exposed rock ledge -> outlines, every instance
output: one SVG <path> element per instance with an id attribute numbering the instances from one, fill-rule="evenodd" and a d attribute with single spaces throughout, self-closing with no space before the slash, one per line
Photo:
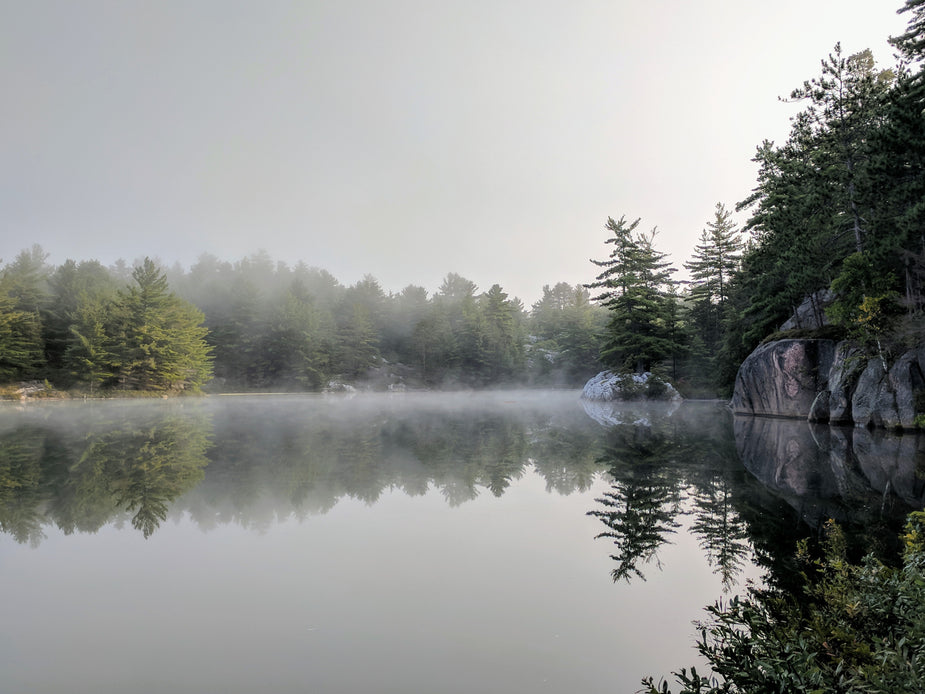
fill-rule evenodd
<path id="1" fill-rule="evenodd" d="M 738 371 L 731 406 L 735 413 L 804 418 L 813 421 L 893 428 L 914 428 L 918 408 L 925 406 L 925 347 L 907 351 L 888 365 L 878 356 L 868 356 L 851 343 L 809 339 L 791 339 L 771 342 L 760 346 L 747 358 Z"/>

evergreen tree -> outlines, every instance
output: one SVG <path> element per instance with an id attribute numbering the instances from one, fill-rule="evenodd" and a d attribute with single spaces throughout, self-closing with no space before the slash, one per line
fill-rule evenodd
<path id="1" fill-rule="evenodd" d="M 368 275 L 346 292 L 337 312 L 337 341 L 335 370 L 350 378 L 357 377 L 368 369 L 377 365 L 381 358 L 379 347 L 381 332 L 381 324 L 386 318 L 384 309 L 386 298 L 378 282 Z"/>
<path id="2" fill-rule="evenodd" d="M 612 369 L 639 373 L 651 370 L 652 366 L 673 355 L 681 348 L 676 329 L 676 307 L 671 276 L 674 270 L 666 260 L 666 254 L 657 251 L 654 246 L 655 229 L 649 234 L 632 234 L 641 220 L 628 223 L 623 216 L 618 222 L 609 217 L 606 227 L 613 235 L 605 241 L 615 246 L 608 260 L 591 262 L 604 269 L 588 287 L 604 290 L 594 299 L 601 302 L 610 312 L 610 320 L 601 355 L 601 361 Z"/>
<path id="3" fill-rule="evenodd" d="M 44 344 L 42 337 L 42 311 L 48 299 L 48 279 L 49 269 L 45 263 L 47 255 L 39 245 L 33 245 L 31 249 L 21 251 L 12 262 L 6 265 L 0 272 L 0 339 L 4 345 L 0 347 L 0 376 L 10 379 L 31 379 L 41 376 L 45 365 Z"/>
<path id="4" fill-rule="evenodd" d="M 298 278 L 292 284 L 284 299 L 274 312 L 269 328 L 262 341 L 260 352 L 263 366 L 262 377 L 269 384 L 291 385 L 295 384 L 308 390 L 318 390 L 324 385 L 329 364 L 331 348 L 326 342 L 326 332 L 322 328 L 320 316 L 315 309 L 313 300 Z"/>
<path id="5" fill-rule="evenodd" d="M 563 376 L 568 382 L 583 382 L 600 370 L 600 336 L 604 331 L 607 312 L 599 306 L 591 303 L 589 291 L 581 285 L 572 286 L 563 281 L 551 287 L 545 284 L 542 297 L 532 307 L 528 329 L 535 340 L 531 345 L 536 369 L 541 377 Z"/>
<path id="6" fill-rule="evenodd" d="M 703 385 L 717 386 L 715 360 L 723 342 L 725 327 L 725 309 L 730 296 L 732 277 L 739 266 L 743 245 L 738 231 L 730 219 L 731 214 L 722 203 L 717 203 L 713 219 L 702 232 L 691 261 L 684 264 L 691 274 L 691 286 L 689 297 L 692 340 L 688 370 L 693 379 Z"/>
<path id="7" fill-rule="evenodd" d="M 479 359 L 483 366 L 481 376 L 485 382 L 492 383 L 511 378 L 522 369 L 524 358 L 521 314 L 522 308 L 516 300 L 510 300 L 499 284 L 495 284 L 479 298 L 478 305 L 482 335 Z"/>
<path id="8" fill-rule="evenodd" d="M 891 71 L 877 70 L 869 50 L 845 58 L 839 46 L 822 63 L 822 74 L 792 92 L 791 98 L 807 104 L 792 120 L 790 136 L 782 147 L 766 141 L 758 148 L 755 160 L 760 166 L 756 188 L 738 207 L 752 213 L 744 228 L 751 233 L 753 242 L 743 255 L 740 271 L 734 276 L 728 300 L 735 311 L 727 311 L 721 371 L 731 380 L 740 361 L 759 341 L 778 328 L 803 300 L 836 283 L 846 284 L 843 271 L 854 273 L 857 267 L 873 267 L 872 280 L 890 275 L 888 257 L 895 257 L 896 237 L 882 221 L 896 217 L 896 211 L 887 211 L 881 199 L 889 195 L 889 177 L 877 171 L 891 168 L 882 161 L 883 148 L 876 144 L 887 123 L 885 112 L 886 97 L 894 76 Z M 855 253 L 864 253 L 866 261 L 845 267 L 845 261 Z"/>
<path id="9" fill-rule="evenodd" d="M 18 310 L 16 306 L 17 302 L 4 290 L 2 281 L 0 281 L 0 379 L 7 381 L 32 377 L 42 361 L 42 354 L 40 328 L 36 314 Z"/>
<path id="10" fill-rule="evenodd" d="M 38 315 L 44 307 L 48 298 L 48 284 L 50 269 L 45 262 L 48 256 L 39 244 L 35 244 L 30 249 L 21 251 L 12 262 L 2 269 L 2 277 L 7 293 L 16 300 L 17 308 L 22 311 Z"/>
<path id="11" fill-rule="evenodd" d="M 390 361 L 412 364 L 416 358 L 413 342 L 413 336 L 417 325 L 427 317 L 430 307 L 427 292 L 423 287 L 408 285 L 399 294 L 390 296 L 386 307 L 387 317 L 382 329 L 382 353 Z"/>
<path id="12" fill-rule="evenodd" d="M 88 351 L 93 351 L 102 344 L 102 328 L 106 307 L 115 297 L 117 285 L 109 271 L 96 260 L 78 262 L 68 260 L 55 270 L 48 281 L 50 297 L 43 312 L 45 351 L 50 377 L 58 384 L 68 385 L 78 378 L 98 385 L 102 374 L 85 372 L 85 368 L 93 371 L 91 364 L 99 363 L 98 357 L 90 358 Z"/>
<path id="13" fill-rule="evenodd" d="M 834 50 L 822 64 L 822 75 L 804 83 L 803 87 L 792 91 L 791 98 L 810 102 L 800 117 L 810 125 L 806 130 L 795 130 L 794 135 L 808 137 L 815 149 L 816 167 L 828 183 L 828 211 L 831 216 L 832 235 L 834 240 L 850 233 L 856 253 L 865 250 L 870 229 L 867 223 L 867 212 L 873 201 L 867 169 L 871 159 L 871 135 L 883 122 L 882 102 L 893 79 L 892 70 L 877 71 L 870 49 L 844 58 L 838 43 Z"/>
<path id="14" fill-rule="evenodd" d="M 165 275 L 148 257 L 133 272 L 134 286 L 120 292 L 112 308 L 107 332 L 113 357 L 112 373 L 121 388 L 146 390 L 196 390 L 211 377 L 211 363 L 208 345 L 205 340 L 207 329 L 201 326 L 204 316 L 198 309 L 171 293 Z"/>
<path id="15" fill-rule="evenodd" d="M 740 262 L 743 245 L 738 231 L 730 218 L 731 214 L 722 203 L 717 203 L 714 218 L 701 233 L 700 242 L 695 248 L 693 259 L 683 265 L 692 273 L 691 297 L 694 302 L 718 308 L 720 313 L 729 297 L 731 279 Z"/>

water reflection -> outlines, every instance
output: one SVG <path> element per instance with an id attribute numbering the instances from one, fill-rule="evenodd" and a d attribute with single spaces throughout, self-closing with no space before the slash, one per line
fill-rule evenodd
<path id="1" fill-rule="evenodd" d="M 888 456 L 874 455 L 878 438 L 850 433 L 851 464 L 832 463 L 848 440 L 828 430 L 797 438 L 804 455 L 777 461 L 778 451 L 795 450 L 778 428 L 741 430 L 728 411 L 714 404 L 685 403 L 673 412 L 621 410 L 590 418 L 574 394 L 501 394 L 364 398 L 266 397 L 125 403 L 53 404 L 23 409 L 0 408 L 0 515 L 5 583 L 17 597 L 4 613 L 10 643 L 0 643 L 0 666 L 9 689 L 19 691 L 364 691 L 444 691 L 450 682 L 459 691 L 632 691 L 645 673 L 666 671 L 689 654 L 689 624 L 724 585 L 759 574 L 755 561 L 784 581 L 797 539 L 812 532 L 814 495 L 839 500 L 846 513 L 855 499 L 875 500 L 868 513 L 885 515 L 921 498 L 907 438 Z M 658 618 L 658 635 L 626 627 L 653 620 Z M 760 474 L 762 455 L 776 460 L 773 474 Z M 812 471 L 823 464 L 839 472 L 826 477 Z M 48 535 L 38 552 L 15 543 L 39 544 Z"/>
<path id="2" fill-rule="evenodd" d="M 344 496 L 374 504 L 386 490 L 397 489 L 416 497 L 435 487 L 452 507 L 485 493 L 500 496 L 530 468 L 545 478 L 548 490 L 564 494 L 588 489 L 599 472 L 598 453 L 599 429 L 581 413 L 576 396 L 569 394 L 528 401 L 512 395 L 485 398 L 377 398 L 366 401 L 314 398 L 218 400 L 182 403 L 132 403 L 127 405 L 53 406 L 6 412 L 0 419 L 0 529 L 22 542 L 40 543 L 43 525 L 53 524 L 65 532 L 94 532 L 107 523 L 128 521 L 148 538 L 168 516 L 188 514 L 204 529 L 231 522 L 261 529 L 286 518 L 327 512 Z"/>
<path id="3" fill-rule="evenodd" d="M 638 408 L 622 404 L 609 405 L 612 411 L 601 411 L 601 405 L 588 415 L 609 427 L 602 459 L 612 483 L 588 514 L 598 518 L 606 528 L 597 537 L 612 542 L 613 581 L 645 579 L 648 568 L 661 569 L 659 554 L 685 520 L 705 556 L 729 588 L 747 563 L 754 560 L 769 570 L 771 580 L 785 581 L 794 573 L 791 563 L 797 539 L 819 533 L 825 521 L 832 517 L 844 526 L 856 556 L 873 550 L 887 560 L 898 550 L 898 532 L 908 511 L 925 506 L 925 436 L 826 426 L 781 419 L 733 417 L 720 406 L 687 402 L 679 408 Z"/>
<path id="4" fill-rule="evenodd" d="M 262 530 L 285 519 L 325 513 L 346 497 L 373 504 L 387 491 L 400 490 L 412 498 L 436 489 L 450 506 L 459 506 L 483 494 L 500 496 L 530 469 L 541 475 L 550 493 L 586 492 L 600 478 L 608 484 L 587 514 L 603 523 L 597 538 L 609 542 L 613 581 L 644 579 L 648 570 L 660 568 L 660 552 L 684 526 L 728 587 L 752 558 L 783 575 L 796 541 L 833 517 L 847 527 L 856 546 L 892 552 L 901 518 L 925 502 L 925 438 L 775 419 L 733 417 L 718 403 L 691 403 L 668 407 L 595 404 L 591 411 L 573 393 L 535 394 L 500 393 L 483 396 L 360 398 L 349 400 L 302 397 L 139 403 L 61 404 L 0 411 L 0 530 L 22 543 L 40 544 L 45 526 L 52 525 L 66 533 L 95 532 L 108 523 L 129 524 L 147 538 L 169 517 L 189 516 L 204 530 L 228 523 Z"/>
<path id="5" fill-rule="evenodd" d="M 289 516 L 299 517 L 327 511 L 345 496 L 373 504 L 387 490 L 398 489 L 414 497 L 436 488 L 450 506 L 458 506 L 486 492 L 499 497 L 531 467 L 546 479 L 547 488 L 564 494 L 589 487 L 600 468 L 596 461 L 600 431 L 582 415 L 574 393 L 547 401 L 516 398 L 475 399 L 462 395 L 446 399 L 393 397 L 351 402 L 302 400 L 290 407 L 284 402 L 270 404 L 256 421 L 253 408 L 223 407 L 216 419 L 213 463 L 203 484 L 183 500 L 183 505 L 202 526 L 226 522 L 259 527 Z"/>
<path id="6" fill-rule="evenodd" d="M 595 501 L 601 506 L 587 513 L 600 519 L 607 529 L 596 537 L 610 539 L 614 545 L 612 577 L 615 582 L 636 577 L 644 579 L 646 566 L 661 568 L 659 550 L 681 526 L 681 517 L 690 516 L 690 530 L 696 536 L 707 559 L 728 588 L 751 556 L 748 530 L 734 503 L 736 493 L 747 494 L 748 486 L 736 469 L 735 446 L 727 413 L 716 404 L 692 404 L 661 409 L 612 406 L 615 412 L 597 413 L 596 421 L 617 422 L 609 427 L 606 447 L 602 458 L 612 482 L 610 490 Z"/>
<path id="7" fill-rule="evenodd" d="M 44 537 L 42 526 L 52 523 L 66 533 L 96 531 L 108 522 L 127 520 L 147 538 L 167 516 L 171 502 L 202 480 L 209 447 L 209 418 L 205 413 L 128 408 L 70 412 L 66 422 L 60 422 L 46 410 L 32 413 L 20 426 L 10 426 L 10 420 L 0 432 L 0 530 L 36 547 Z"/>
<path id="8" fill-rule="evenodd" d="M 802 421 L 755 417 L 736 417 L 734 425 L 737 449 L 744 466 L 770 490 L 789 504 L 809 527 L 818 529 L 831 517 L 847 528 L 859 551 L 869 548 L 889 554 L 897 548 L 898 524 L 909 511 L 922 508 L 925 503 L 925 438 L 920 434 L 901 434 L 880 430 L 812 424 Z"/>

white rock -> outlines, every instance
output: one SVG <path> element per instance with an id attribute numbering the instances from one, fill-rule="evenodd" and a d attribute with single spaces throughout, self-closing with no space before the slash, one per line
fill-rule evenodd
<path id="1" fill-rule="evenodd" d="M 616 374 L 610 371 L 604 371 L 591 378 L 584 387 L 581 397 L 586 400 L 599 401 L 632 400 L 663 400 L 667 401 L 682 400 L 681 396 L 672 385 L 648 372 L 640 374 Z"/>

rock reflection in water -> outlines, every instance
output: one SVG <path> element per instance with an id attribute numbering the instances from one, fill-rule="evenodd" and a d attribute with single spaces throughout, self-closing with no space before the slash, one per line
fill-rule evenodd
<path id="1" fill-rule="evenodd" d="M 919 434 L 900 434 L 879 430 L 812 424 L 799 420 L 758 417 L 737 416 L 734 423 L 737 448 L 743 464 L 757 479 L 788 502 L 812 528 L 819 528 L 824 521 L 831 518 L 844 524 L 872 530 L 886 524 L 892 527 L 897 519 L 925 505 L 925 438 Z"/>
<path id="2" fill-rule="evenodd" d="M 681 400 L 640 402 L 609 401 L 592 400 L 582 398 L 581 404 L 587 415 L 603 426 L 635 425 L 648 426 L 672 415 L 681 405 Z"/>

